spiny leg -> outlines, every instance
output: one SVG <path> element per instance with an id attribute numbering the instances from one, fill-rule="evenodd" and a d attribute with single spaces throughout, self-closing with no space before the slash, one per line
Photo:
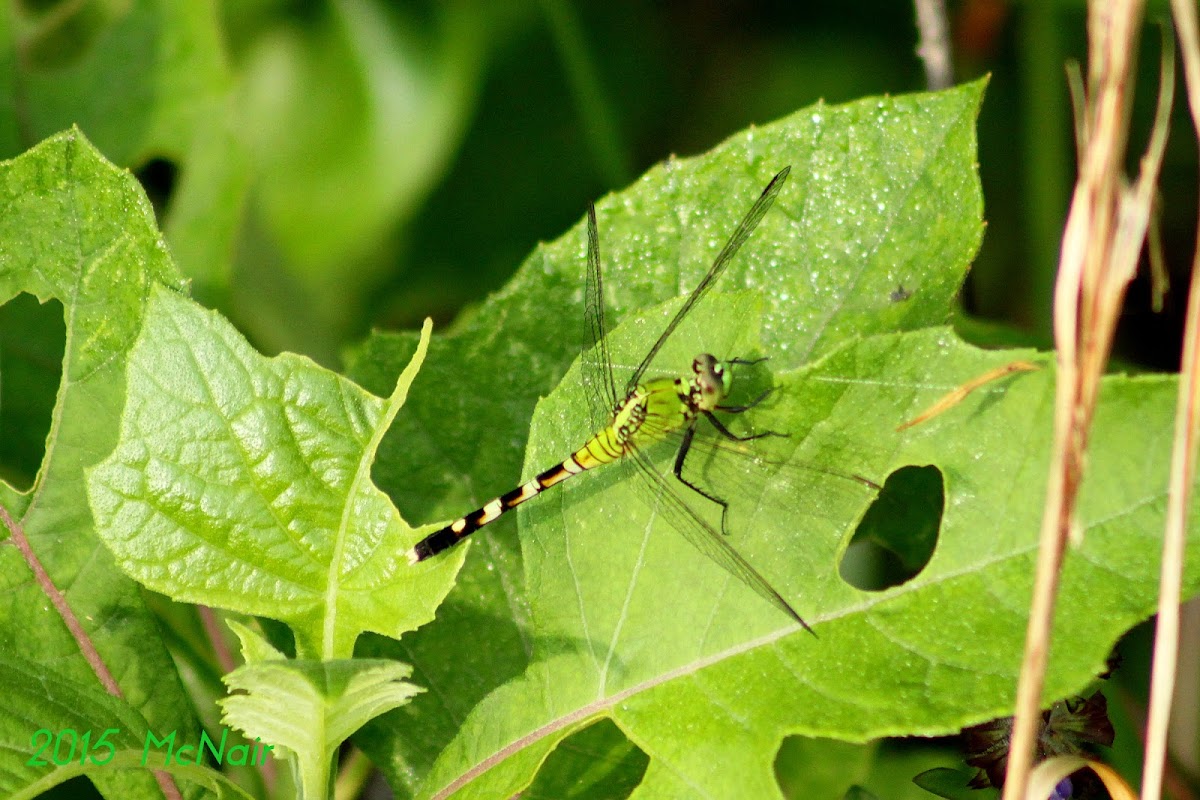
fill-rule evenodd
<path id="1" fill-rule="evenodd" d="M 777 387 L 770 387 L 761 394 L 755 399 L 747 404 L 736 406 L 719 405 L 715 406 L 716 409 L 732 413 L 742 413 L 751 409 L 757 406 L 761 403 L 775 391 Z"/>
<path id="2" fill-rule="evenodd" d="M 680 447 L 675 460 L 674 473 L 677 479 L 693 490 L 721 507 L 721 530 L 724 535 L 729 535 L 727 524 L 728 502 L 712 493 L 701 488 L 685 478 L 683 474 L 684 464 L 695 434 L 697 422 L 693 421 L 684 432 Z M 733 441 L 744 442 L 772 436 L 786 438 L 787 434 L 772 431 L 768 431 L 742 436 L 732 433 L 711 411 L 702 411 L 706 418 L 721 435 Z M 759 403 L 775 389 L 771 388 L 750 404 L 744 407 L 717 407 L 735 414 L 748 409 Z"/>
<path id="3" fill-rule="evenodd" d="M 716 408 L 720 410 L 732 413 L 742 413 L 751 409 L 757 406 L 761 403 L 775 391 L 777 387 L 772 386 L 766 390 L 755 399 L 747 404 L 736 406 L 717 405 Z M 756 359 L 731 358 L 726 363 L 731 365 L 750 366 L 766 361 L 769 358 L 764 356 Z"/>
<path id="4" fill-rule="evenodd" d="M 683 472 L 684 464 L 695 434 L 696 424 L 694 420 L 684 431 L 683 436 L 674 464 L 673 473 L 679 481 L 697 493 L 721 507 L 721 533 L 729 535 L 726 522 L 728 510 L 728 502 L 721 498 L 701 488 L 684 477 Z M 711 418 L 713 417 L 709 412 L 705 412 Z"/>
<path id="5" fill-rule="evenodd" d="M 712 412 L 706 411 L 702 412 L 718 432 L 724 437 L 734 441 L 742 442 L 755 440 L 771 436 L 787 438 L 787 434 L 774 431 L 765 431 L 757 433 L 740 436 L 731 432 Z M 720 410 L 730 411 L 733 413 L 738 413 L 733 409 L 719 406 Z"/>

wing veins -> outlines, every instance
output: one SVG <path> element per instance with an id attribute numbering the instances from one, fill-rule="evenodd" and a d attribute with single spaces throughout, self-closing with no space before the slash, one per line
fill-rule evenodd
<path id="1" fill-rule="evenodd" d="M 683 536 L 694 547 L 807 630 L 813 631 L 783 596 L 727 542 L 724 537 L 697 513 L 662 476 L 641 451 L 632 450 L 626 456 L 639 469 L 646 481 L 675 512 L 664 516 Z"/>
<path id="2" fill-rule="evenodd" d="M 585 349 L 584 368 L 589 373 L 584 377 L 589 386 L 589 398 L 592 402 L 593 424 L 599 425 L 607 422 L 617 404 L 617 396 L 608 347 L 598 230 L 594 205 L 589 204 L 587 219 L 587 279 L 585 289 L 585 313 L 589 340 Z"/>
<path id="3" fill-rule="evenodd" d="M 632 375 L 626 387 L 628 392 L 638 383 L 661 348 L 682 320 L 708 291 L 754 231 L 777 197 L 790 172 L 790 165 L 781 170 L 765 188 L 718 255 L 707 273 L 696 286 Z"/>

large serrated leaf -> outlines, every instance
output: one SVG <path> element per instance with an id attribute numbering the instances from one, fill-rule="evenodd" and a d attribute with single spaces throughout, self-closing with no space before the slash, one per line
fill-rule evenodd
<path id="1" fill-rule="evenodd" d="M 804 431 L 788 442 L 807 463 L 878 477 L 905 464 L 935 464 L 945 479 L 946 501 L 937 550 L 913 580 L 882 592 L 864 592 L 845 583 L 836 566 L 866 503 L 838 476 L 782 470 L 749 496 L 733 497 L 735 541 L 742 550 L 806 616 L 821 638 L 814 640 L 689 548 L 670 526 L 641 510 L 628 480 L 595 481 L 603 487 L 571 486 L 525 513 L 526 567 L 538 648 L 527 676 L 500 689 L 479 706 L 439 765 L 462 772 L 435 772 L 429 788 L 463 787 L 465 797 L 514 790 L 528 781 L 548 746 L 586 721 L 607 715 L 652 759 L 638 796 L 777 796 L 771 758 L 783 736 L 796 733 L 860 741 L 887 735 L 944 733 L 1008 712 L 1016 688 L 1052 423 L 1053 374 L 1049 369 L 992 386 L 924 426 L 896 434 L 895 426 L 944 392 L 1023 352 L 984 353 L 963 345 L 946 329 L 933 329 L 852 342 L 810 368 L 776 375 L 782 398 L 758 419 L 774 430 Z M 1078 692 L 1100 668 L 1114 639 L 1154 609 L 1157 546 L 1163 511 L 1175 386 L 1170 378 L 1108 379 L 1081 513 L 1086 545 L 1067 559 L 1046 698 Z M 578 389 L 573 404 L 566 391 L 553 395 L 535 424 L 534 444 L 548 452 L 570 440 L 562 407 L 583 407 Z M 729 326 L 735 317 L 716 317 L 707 327 Z M 1200 574 L 1191 569 L 1187 586 L 1194 592 Z M 1140 421 L 1136 432 L 1125 423 L 1133 412 Z M 612 337 L 621 347 L 625 328 Z"/>
<path id="2" fill-rule="evenodd" d="M 396 637 L 430 619 L 462 561 L 452 558 L 410 571 L 403 553 L 419 538 L 369 478 L 377 444 L 399 410 L 424 354 L 421 348 L 389 398 L 379 398 L 302 357 L 286 354 L 270 359 L 259 356 L 228 322 L 171 291 L 152 290 L 144 326 L 128 362 L 128 395 L 118 443 L 111 456 L 89 472 L 89 495 L 99 532 L 123 568 L 143 584 L 177 599 L 285 620 L 295 630 L 299 655 L 332 658 L 348 655 L 358 634 L 368 629 Z"/>
<path id="3" fill-rule="evenodd" d="M 785 391 L 755 423 L 792 434 L 797 452 L 780 488 L 758 486 L 763 509 L 735 503 L 734 528 L 737 548 L 815 619 L 828 618 L 809 577 L 825 569 L 836 578 L 837 547 L 870 498 L 860 483 L 822 479 L 815 484 L 827 505 L 802 512 L 809 536 L 825 549 L 792 555 L 795 539 L 770 537 L 768 520 L 789 527 L 776 508 L 801 476 L 823 467 L 883 480 L 896 450 L 825 421 L 840 397 L 835 380 L 800 417 L 796 370 L 821 355 L 844 353 L 855 337 L 941 325 L 981 236 L 981 203 L 974 168 L 974 119 L 982 84 L 946 92 L 807 109 L 772 125 L 740 134 L 704 157 L 667 163 L 621 193 L 597 203 L 610 323 L 624 323 L 610 339 L 619 384 L 662 330 L 668 309 L 637 310 L 690 291 L 772 173 L 791 164 L 790 183 L 717 287 L 718 293 L 747 288 L 757 293 L 762 310 L 752 316 L 714 296 L 695 310 L 690 333 L 681 329 L 657 365 L 665 375 L 685 369 L 697 350 L 727 347 L 742 334 L 746 351 L 718 355 L 763 355 Z M 506 521 L 478 534 L 460 586 L 438 621 L 400 651 L 442 688 L 436 696 L 422 696 L 394 717 L 449 733 L 481 694 L 481 678 L 498 687 L 533 656 L 534 666 L 475 711 L 425 786 L 427 792 L 470 787 L 479 797 L 520 790 L 558 738 L 659 685 L 731 659 L 731 652 L 772 651 L 785 619 L 685 544 L 671 526 L 655 524 L 619 467 L 583 477 L 527 505 L 520 538 Z M 512 469 L 534 402 L 558 380 L 583 343 L 584 234 L 581 225 L 536 251 L 511 285 L 463 322 L 452 340 L 433 343 L 431 361 L 440 378 L 459 381 L 460 390 L 426 395 L 415 386 L 408 423 L 420 426 L 418 459 L 467 489 L 436 505 L 437 515 L 458 515 L 579 447 L 591 423 L 578 378 L 569 373 L 536 418 L 523 474 Z M 365 348 L 353 371 L 370 381 L 386 381 L 389 363 L 411 347 L 398 337 L 378 337 Z M 379 474 L 394 496 L 418 495 L 433 475 L 409 472 L 384 443 Z M 765 725 L 755 744 L 738 749 L 761 771 L 755 789 L 770 782 L 771 755 L 786 729 Z M 415 749 L 396 739 L 392 748 L 370 743 L 378 760 L 422 764 L 435 749 L 428 739 Z M 670 751 L 630 736 L 651 758 L 645 785 L 653 786 Z M 893 427 L 915 410 L 889 406 L 875 423 Z M 694 725 L 663 714 L 659 718 L 677 733 Z M 695 760 L 713 765 L 721 760 L 699 750 Z M 849 414 L 860 431 L 868 418 Z M 874 380 L 851 373 L 849 384 Z M 946 377 L 930 386 L 954 388 Z M 698 720 L 714 716 L 700 704 Z"/>
<path id="4" fill-rule="evenodd" d="M 766 356 L 778 390 L 769 404 L 747 415 L 753 428 L 788 432 L 765 463 L 733 468 L 730 486 L 732 543 L 812 622 L 821 638 L 813 639 L 693 549 L 659 516 L 669 509 L 635 490 L 637 478 L 614 466 L 583 476 L 522 508 L 519 539 L 500 525 L 480 533 L 466 576 L 493 569 L 510 578 L 495 597 L 451 597 L 452 606 L 494 611 L 520 597 L 531 662 L 519 680 L 504 682 L 513 665 L 497 659 L 494 692 L 472 710 L 418 792 L 422 796 L 505 797 L 525 789 L 556 743 L 600 718 L 610 718 L 650 759 L 636 797 L 779 796 L 772 761 L 783 737 L 796 733 L 855 741 L 900 734 L 942 734 L 1010 710 L 1019 667 L 1052 427 L 1053 369 L 1031 351 L 980 352 L 941 326 L 981 233 L 972 130 L 979 85 L 940 94 L 817 108 L 739 137 L 696 161 L 673 163 L 597 206 L 610 318 L 622 322 L 608 340 L 620 383 L 654 340 L 675 306 L 636 310 L 692 287 L 772 172 L 790 162 L 794 177 L 717 290 L 755 290 L 760 309 L 717 295 L 697 308 L 656 364 L 666 375 L 684 372 L 696 351 Z M 1077 692 L 1097 672 L 1115 638 L 1152 611 L 1175 390 L 1173 378 L 1107 379 L 1081 509 L 1086 544 L 1068 559 L 1045 697 Z M 504 421 L 531 395 L 522 382 L 547 373 L 581 324 L 583 235 L 579 228 L 535 254 L 524 272 L 441 348 L 470 379 L 428 435 L 451 427 L 471 449 L 461 454 L 481 477 L 514 439 Z M 937 467 L 946 493 L 937 546 L 915 578 L 880 592 L 855 588 L 840 576 L 838 563 L 872 497 L 850 474 L 882 482 L 893 470 L 912 465 Z M 578 375 L 571 370 L 535 413 L 523 475 L 532 475 L 578 447 L 589 432 L 588 404 Z M 931 421 L 899 433 L 896 427 L 970 379 L 1017 358 L 1041 360 L 1047 367 L 991 384 Z M 421 720 L 455 712 L 478 687 L 455 696 L 450 673 L 438 698 L 421 698 L 402 713 Z M 456 651 L 433 627 L 414 660 L 427 671 Z M 414 399 L 414 420 L 448 407 L 444 396 Z M 458 422 L 467 408 L 493 424 L 472 434 Z M 453 439 L 447 439 L 437 463 L 460 457 Z M 476 649 L 489 630 L 458 630 Z M 666 446 L 654 455 L 666 473 L 674 452 Z"/>

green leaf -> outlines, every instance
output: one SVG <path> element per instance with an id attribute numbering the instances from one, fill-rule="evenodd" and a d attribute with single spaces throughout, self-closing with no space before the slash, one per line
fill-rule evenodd
<path id="1" fill-rule="evenodd" d="M 943 321 L 980 238 L 982 205 L 974 167 L 973 123 L 983 86 L 976 84 L 942 94 L 870 100 L 835 108 L 818 106 L 733 138 L 707 156 L 654 169 L 627 191 L 598 204 L 609 325 L 691 288 L 772 174 L 790 162 L 793 175 L 781 197 L 719 283 L 717 291 L 754 288 L 762 300 L 762 322 L 755 347 L 774 371 L 801 365 L 854 333 L 917 329 Z M 383 443 L 376 472 L 380 484 L 418 518 L 456 517 L 511 487 L 535 468 L 518 473 L 536 401 L 556 386 L 583 345 L 584 235 L 582 221 L 573 231 L 534 252 L 510 286 L 457 326 L 452 337 L 432 342 L 430 364 L 414 390 L 406 416 Z M 394 788 L 433 757 L 484 693 L 522 671 L 541 633 L 529 625 L 526 569 L 511 518 L 473 537 L 474 554 L 436 624 L 408 639 L 400 649 L 375 641 L 364 652 L 402 656 L 443 690 L 419 699 L 391 717 L 399 727 L 417 723 L 428 734 L 420 741 L 380 740 L 377 726 L 362 743 L 378 763 L 390 764 Z M 350 361 L 350 374 L 377 390 L 389 384 L 414 345 L 408 336 L 377 335 Z M 555 441 L 528 459 L 543 469 L 582 443 L 590 417 L 581 402 L 560 412 L 577 425 L 566 439 Z M 629 373 L 666 319 L 660 313 L 624 352 L 615 355 L 619 375 Z M 745 329 L 746 319 L 705 325 L 697 316 L 697 326 L 716 335 Z M 570 491 L 621 480 L 602 471 Z M 695 346 L 682 331 L 676 340 L 690 362 Z M 911 294 L 905 302 L 892 300 L 901 283 Z M 565 614 L 576 605 L 570 596 L 562 601 Z M 560 503 L 548 496 L 531 505 Z"/>
<path id="2" fill-rule="evenodd" d="M 642 508 L 629 479 L 596 479 L 547 498 L 524 514 L 527 582 L 539 648 L 525 677 L 500 688 L 477 707 L 430 777 L 429 788 L 471 787 L 464 797 L 516 790 L 530 779 L 548 748 L 583 722 L 607 715 L 652 758 L 641 790 L 656 798 L 699 788 L 710 795 L 775 796 L 768 758 L 784 735 L 796 732 L 858 741 L 896 734 L 940 735 L 1008 710 L 1016 686 L 1046 469 L 1053 396 L 1052 373 L 1028 374 L 973 397 L 925 426 L 898 434 L 893 427 L 938 396 L 1020 353 L 985 353 L 958 343 L 945 328 L 854 341 L 808 369 L 776 374 L 781 400 L 761 417 L 764 428 L 793 432 L 787 443 L 808 463 L 876 478 L 908 464 L 935 464 L 947 479 L 947 504 L 934 558 L 914 579 L 884 592 L 865 592 L 846 585 L 836 570 L 839 554 L 871 498 L 844 479 L 781 470 L 750 497 L 730 497 L 736 545 L 807 617 L 821 638 L 814 640 L 689 547 L 668 524 Z M 1085 546 L 1067 562 L 1045 698 L 1068 695 L 1092 679 L 1116 637 L 1154 609 L 1157 540 L 1162 520 L 1175 388 L 1173 379 L 1109 379 L 1097 423 L 1081 519 L 1086 532 Z M 582 392 L 564 390 L 549 398 L 535 421 L 530 464 L 570 442 L 571 409 L 583 408 Z M 615 353 L 641 328 L 614 331 Z M 704 327 L 729 327 L 740 317 L 727 315 Z M 1125 424 L 1134 407 L 1141 423 L 1137 432 Z M 1194 592 L 1199 572 L 1190 569 L 1186 585 Z"/>
<path id="3" fill-rule="evenodd" d="M 931 794 L 949 800 L 993 800 L 1001 794 L 993 788 L 977 789 L 969 786 L 973 773 L 965 770 L 941 767 L 931 769 L 914 776 L 913 782 Z"/>
<path id="4" fill-rule="evenodd" d="M 247 664 L 228 674 L 224 680 L 234 694 L 220 701 L 226 723 L 244 731 L 248 737 L 275 744 L 277 757 L 283 756 L 285 748 L 296 761 L 302 798 L 326 797 L 330 766 L 338 746 L 369 719 L 405 703 L 422 689 L 404 680 L 413 672 L 410 666 L 392 661 L 357 659 L 317 662 L 290 660 L 278 660 Z"/>
<path id="5" fill-rule="evenodd" d="M 826 739 L 792 736 L 783 742 L 775 760 L 774 767 L 784 797 L 840 800 L 851 786 L 862 783 L 872 763 L 878 757 L 880 749 L 877 743 L 855 744 Z"/>
<path id="6" fill-rule="evenodd" d="M 737 136 L 699 159 L 669 162 L 598 206 L 609 326 L 694 287 L 743 213 L 777 170 L 791 163 L 792 176 L 779 200 L 718 284 L 717 292 L 751 288 L 762 307 L 756 350 L 778 376 L 861 334 L 924 328 L 944 321 L 982 232 L 973 129 L 982 83 L 945 93 L 870 100 L 835 108 L 818 106 Z M 584 343 L 583 299 L 585 240 L 582 222 L 558 241 L 538 248 L 511 284 L 456 327 L 451 338 L 432 342 L 430 360 L 404 415 L 381 449 L 376 475 L 400 505 L 422 518 L 455 517 L 477 506 L 579 446 L 590 422 L 583 398 L 545 409 L 571 423 L 567 437 L 542 439 L 536 425 L 525 472 L 518 471 L 536 402 L 561 381 L 565 391 L 578 379 L 562 377 Z M 575 633 L 564 642 L 528 619 L 539 594 L 563 616 L 579 618 L 577 594 L 557 594 L 573 573 L 562 561 L 536 554 L 537 566 L 524 562 L 545 538 L 518 537 L 512 520 L 502 520 L 474 537 L 473 553 L 438 621 L 394 649 L 375 641 L 364 653 L 393 653 L 411 662 L 442 691 L 419 698 L 392 718 L 398 727 L 418 725 L 429 734 L 419 743 L 380 739 L 377 726 L 362 743 L 379 763 L 405 765 L 392 771 L 393 787 L 406 782 L 405 769 L 421 769 L 487 690 L 503 684 L 548 646 L 570 649 Z M 350 372 L 370 387 L 385 387 L 413 347 L 408 337 L 378 334 L 352 358 Z M 621 482 L 621 470 L 584 477 L 529 505 L 534 515 Z M 619 379 L 630 372 L 666 320 L 662 309 L 638 332 L 624 331 L 629 345 L 614 353 Z M 754 320 L 705 317 L 699 308 L 694 327 L 715 338 L 753 326 Z M 681 331 L 676 340 L 688 363 L 659 361 L 666 372 L 686 367 L 698 344 Z M 595 553 L 600 573 L 621 580 L 605 559 L 636 557 L 636 551 Z M 594 699 L 596 688 L 574 678 L 568 683 Z M 613 518 L 598 541 L 604 542 L 620 523 Z M 635 515 L 636 502 L 608 504 Z M 513 724 L 534 711 L 527 707 L 509 719 Z M 774 612 L 752 604 L 757 620 Z M 909 299 L 893 300 L 902 284 Z"/>
<path id="7" fill-rule="evenodd" d="M 171 291 L 151 290 L 143 330 L 129 358 L 127 399 L 118 443 L 111 456 L 89 473 L 89 496 L 100 534 L 124 570 L 144 585 L 175 598 L 278 619 L 294 627 L 300 656 L 348 656 L 357 636 L 367 629 L 395 637 L 431 619 L 461 563 L 461 557 L 442 560 L 416 570 L 409 569 L 403 554 L 419 537 L 371 481 L 370 472 L 378 442 L 398 412 L 424 355 L 424 343 L 400 377 L 389 399 L 378 398 L 305 358 L 286 353 L 270 360 L 258 354 L 224 319 Z"/>
<path id="8" fill-rule="evenodd" d="M 15 754 L 4 759 L 4 768 L 0 770 L 0 793 L 9 798 L 22 789 L 34 785 L 57 766 L 66 766 L 88 756 L 104 761 L 106 754 L 101 748 L 85 755 L 79 747 L 79 737 L 90 731 L 90 741 L 95 742 L 106 729 L 115 729 L 107 738 L 115 748 L 139 748 L 148 728 L 147 721 L 121 700 L 106 693 L 97 685 L 77 682 L 50 669 L 46 665 L 23 659 L 10 651 L 0 662 L 0 685 L 5 686 L 5 702 L 0 705 L 0 745 L 6 753 Z M 64 740 L 59 744 L 58 762 L 56 766 L 54 750 L 56 738 Z"/>
<path id="9" fill-rule="evenodd" d="M 117 750 L 110 761 L 104 767 L 86 766 L 75 763 L 57 768 L 50 774 L 11 797 L 11 800 L 35 800 L 44 796 L 50 790 L 76 777 L 86 776 L 94 781 L 103 776 L 126 778 L 140 776 L 144 777 L 146 753 L 145 748 L 132 750 Z M 236 784 L 231 779 L 207 766 L 194 764 L 178 764 L 173 762 L 168 766 L 159 767 L 155 774 L 169 775 L 174 779 L 181 779 L 195 785 L 197 792 L 203 791 L 205 797 L 214 800 L 253 800 L 253 796 Z M 141 797 L 153 790 L 147 785 L 141 794 L 131 795 Z M 192 751 L 187 751 L 186 757 L 190 760 Z"/>
<path id="10" fill-rule="evenodd" d="M 791 163 L 793 178 L 718 285 L 718 290 L 755 289 L 763 305 L 757 348 L 775 372 L 798 366 L 854 335 L 942 324 L 983 233 L 973 128 L 983 84 L 972 84 L 953 91 L 806 109 L 774 124 L 738 135 L 705 156 L 656 168 L 627 190 L 598 204 L 608 324 L 694 288 L 734 226 L 774 173 Z M 582 401 L 558 411 L 575 425 L 568 437 L 531 449 L 525 473 L 519 472 L 537 400 L 557 386 L 583 346 L 584 231 L 582 221 L 559 240 L 536 249 L 509 286 L 431 346 L 430 364 L 378 456 L 377 480 L 415 518 L 453 518 L 479 505 L 580 446 L 590 418 Z M 513 519 L 504 519 L 472 538 L 473 553 L 437 621 L 396 647 L 371 639 L 364 654 L 401 656 L 438 688 L 388 718 L 395 734 L 374 723 L 359 744 L 389 771 L 394 789 L 412 782 L 412 771 L 423 772 L 483 696 L 526 669 L 531 652 L 547 644 L 567 645 L 530 623 L 527 569 Z M 377 391 L 388 385 L 414 346 L 410 337 L 376 334 L 350 361 L 349 373 Z M 618 375 L 629 374 L 665 319 L 664 311 L 618 355 Z M 603 470 L 563 489 L 588 494 L 621 479 Z M 745 319 L 698 326 L 715 334 L 743 330 Z M 567 616 L 578 606 L 573 593 L 548 597 Z M 416 743 L 396 734 L 416 723 L 426 735 Z M 546 569 L 569 581 L 570 571 L 546 558 Z M 912 294 L 905 302 L 892 300 L 901 283 Z M 529 506 L 564 503 L 550 494 Z M 679 348 L 691 350 L 683 332 L 679 332 Z"/>
<path id="11" fill-rule="evenodd" d="M 695 161 L 674 162 L 597 206 L 612 334 L 608 341 L 620 384 L 678 306 L 653 303 L 690 290 L 772 173 L 790 162 L 794 177 L 717 289 L 756 291 L 758 312 L 739 296 L 709 298 L 696 310 L 655 364 L 663 374 L 682 374 L 696 351 L 769 358 L 776 394 L 743 420 L 753 429 L 787 432 L 788 439 L 761 441 L 761 462 L 712 470 L 730 504 L 731 541 L 816 627 L 815 640 L 687 544 L 630 475 L 615 465 L 581 477 L 521 508 L 519 540 L 509 525 L 478 533 L 454 609 L 405 651 L 442 691 L 405 709 L 407 724 L 450 717 L 477 696 L 480 673 L 499 687 L 475 706 L 420 788 L 420 796 L 508 796 L 529 786 L 542 762 L 565 736 L 608 717 L 651 758 L 637 796 L 779 796 L 771 762 L 782 738 L 794 733 L 858 741 L 899 734 L 937 735 L 1009 710 L 1019 668 L 1051 435 L 1053 370 L 1015 375 L 987 386 L 927 423 L 898 433 L 896 427 L 970 379 L 1017 358 L 1038 360 L 1030 350 L 986 352 L 967 346 L 942 325 L 981 234 L 972 127 L 981 84 L 945 92 L 810 110 L 738 137 Z M 573 452 L 589 433 L 588 405 L 575 367 L 536 409 L 522 474 L 500 468 L 521 443 L 517 419 L 578 349 L 570 331 L 582 327 L 583 233 L 578 228 L 533 255 L 520 276 L 430 355 L 448 382 L 457 373 L 462 391 L 412 399 L 410 423 L 442 434 L 416 462 L 456 465 L 473 496 L 453 499 L 460 513 Z M 1069 695 L 1091 680 L 1117 636 L 1152 611 L 1175 390 L 1174 379 L 1112 377 L 1105 384 L 1080 516 L 1086 543 L 1068 559 L 1045 697 Z M 841 556 L 874 495 L 853 474 L 881 483 L 896 469 L 929 465 L 940 471 L 946 500 L 932 558 L 908 581 L 876 593 L 854 588 L 837 571 Z M 508 679 L 523 653 L 487 647 L 495 669 L 472 661 L 469 686 L 451 674 L 468 655 L 455 637 L 478 649 L 489 619 L 514 606 L 530 663 L 518 680 Z M 380 481 L 398 494 L 425 489 L 384 447 Z M 365 350 L 377 366 L 410 346 L 380 337 Z M 428 756 L 397 739 L 393 747 L 412 764 Z M 652 454 L 669 475 L 675 450 L 666 444 Z"/>
<path id="12" fill-rule="evenodd" d="M 122 704 L 156 730 L 176 730 L 193 739 L 200 730 L 153 616 L 146 610 L 138 587 L 121 573 L 94 534 L 84 487 L 84 470 L 112 450 L 123 404 L 126 356 L 142 323 L 146 296 L 151 285 L 184 286 L 154 225 L 153 213 L 135 179 L 104 160 L 77 130 L 48 139 L 19 158 L 0 165 L 0 303 L 23 291 L 43 302 L 57 299 L 66 318 L 61 374 L 42 463 L 27 493 L 0 481 L 0 500 L 23 532 L 49 583 L 62 595 L 126 697 Z M 0 652 L 19 653 L 32 664 L 54 665 L 53 672 L 74 684 L 99 688 L 96 675 L 19 549 L 0 546 Z M 91 778 L 109 797 L 154 796 L 159 792 L 151 775 L 102 770 Z M 0 720 L 0 733 L 7 741 L 24 742 L 41 723 L 34 708 L 29 718 Z M 4 362 L 3 382 L 24 380 Z M 19 749 L 4 759 L 23 759 Z M 30 331 L 30 341 L 43 335 Z M 21 390 L 15 382 L 5 390 Z"/>
<path id="13" fill-rule="evenodd" d="M 930 800 L 928 793 L 913 782 L 913 776 L 934 764 L 959 763 L 951 748 L 944 742 L 909 739 L 858 744 L 831 739 L 789 735 L 784 742 L 775 761 L 775 769 L 783 796 L 792 800 L 843 800 L 847 798 L 880 798 L 884 800 Z"/>
<path id="14" fill-rule="evenodd" d="M 300 24 L 278 25 L 272 35 L 258 38 L 246 61 L 244 115 L 263 181 L 256 201 L 276 243 L 301 279 L 316 288 L 337 289 L 337 283 L 363 279 L 345 270 L 398 219 L 408 218 L 444 167 L 444 158 L 456 147 L 472 107 L 490 26 L 501 14 L 475 1 L 438 4 L 425 19 L 415 10 L 364 2 L 344 2 L 315 10 Z"/>
<path id="15" fill-rule="evenodd" d="M 15 8 L 15 44 L 20 50 L 21 106 L 25 130 L 42 137 L 76 122 L 100 148 L 121 164 L 145 159 L 148 151 L 175 153 L 189 146 L 205 113 L 204 102 L 226 86 L 229 78 L 219 36 L 219 17 L 214 9 L 201 5 L 138 2 L 125 5 L 92 4 L 56 9 L 61 13 L 41 14 L 29 4 Z M 120 79 L 121 91 L 113 91 L 113 82 Z"/>
<path id="16" fill-rule="evenodd" d="M 285 659 L 286 655 L 275 648 L 263 637 L 253 630 L 233 620 L 227 620 L 227 624 L 239 639 L 242 657 L 246 663 L 256 663 L 269 660 L 280 660 Z"/>
<path id="17" fill-rule="evenodd" d="M 417 6 L 361 0 L 316 5 L 303 16 L 267 8 L 262 32 L 252 37 L 243 57 L 239 128 L 253 154 L 255 181 L 247 240 L 252 257 L 239 262 L 238 281 L 257 290 L 242 293 L 245 320 L 258 341 L 282 342 L 334 361 L 336 334 L 359 330 L 362 310 L 395 265 L 393 239 L 412 219 L 446 173 L 466 133 L 483 84 L 488 52 L 528 12 L 524 5 L 468 0 Z"/>

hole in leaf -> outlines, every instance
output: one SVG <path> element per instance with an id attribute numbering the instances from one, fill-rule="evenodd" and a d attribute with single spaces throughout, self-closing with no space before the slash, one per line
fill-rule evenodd
<path id="1" fill-rule="evenodd" d="M 521 795 L 525 797 L 583 798 L 627 798 L 641 782 L 649 761 L 648 756 L 627 738 L 615 723 L 608 719 L 603 719 L 570 736 L 558 745 L 545 761 L 528 790 Z"/>
<path id="2" fill-rule="evenodd" d="M 889 475 L 881 491 L 866 512 L 842 558 L 839 569 L 842 578 L 858 589 L 877 591 L 900 585 L 914 578 L 929 562 L 937 542 L 945 500 L 942 472 L 933 466 L 906 466 Z"/>
<path id="3" fill-rule="evenodd" d="M 141 184 L 152 204 L 157 220 L 161 226 L 178 179 L 179 169 L 175 163 L 165 158 L 155 158 L 148 161 L 135 171 L 135 175 Z"/>
<path id="4" fill-rule="evenodd" d="M 15 488 L 24 491 L 31 487 L 43 459 L 61 375 L 65 340 L 65 326 L 62 304 L 55 300 L 42 305 L 33 296 L 22 293 L 0 307 L 0 477 Z"/>
<path id="5" fill-rule="evenodd" d="M 103 800 L 103 797 L 87 777 L 80 775 L 56 786 L 44 793 L 38 795 L 39 800 Z"/>
<path id="6" fill-rule="evenodd" d="M 879 742 L 862 744 L 843 742 L 827 738 L 793 735 L 785 737 L 776 755 L 774 764 L 775 776 L 784 797 L 798 800 L 809 797 L 848 797 L 847 787 L 853 784 L 854 777 L 867 775 L 875 763 Z"/>

